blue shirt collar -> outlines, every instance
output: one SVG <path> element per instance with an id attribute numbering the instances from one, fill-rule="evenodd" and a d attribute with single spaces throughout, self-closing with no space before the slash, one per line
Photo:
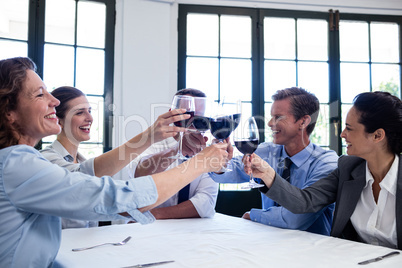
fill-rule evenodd
<path id="1" fill-rule="evenodd" d="M 291 157 L 290 158 L 295 166 L 299 167 L 305 163 L 311 156 L 312 152 L 314 151 L 314 147 L 312 142 L 310 142 L 303 150 L 296 154 Z M 283 159 L 289 156 L 284 148 L 284 146 L 282 146 L 281 153 L 281 159 Z"/>

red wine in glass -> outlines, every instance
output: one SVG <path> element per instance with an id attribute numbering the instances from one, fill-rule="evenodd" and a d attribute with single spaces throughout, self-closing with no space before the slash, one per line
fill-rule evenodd
<path id="1" fill-rule="evenodd" d="M 235 130 L 239 124 L 241 114 L 234 114 L 232 115 L 222 116 L 220 117 L 211 119 L 210 123 L 211 125 L 211 132 L 213 136 L 217 139 L 221 141 L 229 137 L 233 130 Z"/>
<path id="2" fill-rule="evenodd" d="M 248 139 L 244 140 L 235 140 L 234 142 L 236 147 L 241 153 L 246 154 L 252 154 L 257 149 L 259 141 L 258 139 Z"/>
<path id="3" fill-rule="evenodd" d="M 234 136 L 234 142 L 237 149 L 246 156 L 248 156 L 254 153 L 258 146 L 259 140 L 259 131 L 254 116 L 246 119 L 241 120 L 239 128 L 235 131 Z M 259 184 L 255 182 L 251 173 L 250 172 L 249 186 L 244 188 L 254 188 L 263 187 L 265 184 Z"/>
<path id="4" fill-rule="evenodd" d="M 217 139 L 221 141 L 229 137 L 232 131 L 231 124 L 232 126 L 230 116 L 221 116 L 223 117 L 214 118 L 210 121 L 211 129 L 211 134 Z"/>
<path id="5" fill-rule="evenodd" d="M 194 126 L 197 130 L 201 132 L 205 132 L 209 130 L 211 123 L 210 125 L 211 118 L 208 117 L 195 115 L 192 122 Z"/>
<path id="6" fill-rule="evenodd" d="M 174 125 L 180 127 L 189 127 L 191 124 L 194 116 L 195 108 L 194 99 L 192 96 L 182 95 L 176 95 L 173 100 L 172 102 L 171 109 L 184 109 L 187 111 L 183 114 L 189 114 L 190 118 L 174 122 Z M 179 145 L 178 151 L 176 155 L 174 156 L 170 156 L 169 158 L 185 160 L 189 158 L 185 156 L 182 153 L 182 146 L 183 132 L 180 132 Z"/>
<path id="7" fill-rule="evenodd" d="M 222 100 L 218 103 L 214 113 L 215 116 L 211 119 L 210 123 L 210 127 L 211 133 L 220 143 L 222 142 L 230 136 L 232 132 L 236 129 L 240 122 L 241 114 L 241 100 L 233 101 L 227 101 L 224 96 Z M 230 167 L 225 166 L 219 171 L 222 172 L 232 171 Z"/>
<path id="8" fill-rule="evenodd" d="M 190 118 L 183 120 L 174 122 L 174 126 L 175 125 L 179 127 L 189 127 L 191 124 L 194 118 L 194 111 L 188 111 L 183 114 L 189 114 L 190 116 Z"/>
<path id="9" fill-rule="evenodd" d="M 239 113 L 235 114 L 233 114 L 232 117 L 232 122 L 233 126 L 232 127 L 234 131 L 238 126 L 240 122 L 241 116 L 241 114 Z"/>

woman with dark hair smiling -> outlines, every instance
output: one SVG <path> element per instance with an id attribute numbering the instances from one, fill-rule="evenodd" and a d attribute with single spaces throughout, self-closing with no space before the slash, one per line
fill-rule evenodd
<path id="1" fill-rule="evenodd" d="M 218 144 L 208 147 L 188 161 L 168 171 L 125 181 L 115 180 L 108 176 L 100 178 L 77 172 L 71 172 L 46 160 L 33 146 L 41 139 L 49 135 L 59 134 L 60 130 L 55 110 L 60 102 L 47 91 L 42 79 L 35 73 L 36 65 L 28 58 L 13 58 L 0 61 L 0 110 L 3 115 L 0 120 L 0 267 L 51 267 L 58 251 L 61 238 L 60 217 L 99 221 L 120 220 L 134 220 L 141 223 L 150 223 L 156 219 L 148 211 L 165 201 L 180 189 L 205 172 L 218 171 L 224 165 L 227 155 L 226 144 Z M 172 110 L 163 121 L 166 125 L 161 132 L 170 132 L 173 136 L 184 129 L 168 125 L 176 121 L 187 119 L 189 115 L 183 115 L 184 110 Z M 150 135 L 156 133 L 155 128 Z"/>
<path id="2" fill-rule="evenodd" d="M 91 127 L 93 122 L 92 109 L 84 93 L 75 87 L 63 86 L 53 90 L 51 94 L 61 102 L 56 109 L 56 115 L 59 120 L 61 131 L 54 142 L 41 151 L 42 155 L 51 162 L 67 169 L 72 172 L 79 171 L 91 175 L 101 176 L 106 175 L 112 175 L 130 161 L 116 161 L 120 158 L 113 156 L 113 152 L 87 160 L 83 155 L 77 151 L 81 142 L 89 140 Z M 62 221 L 62 228 L 72 228 L 93 227 L 98 226 L 98 222 L 63 218 Z M 124 149 L 135 155 L 142 151 L 141 149 L 147 147 L 145 143 L 144 146 L 128 146 Z M 135 144 L 139 141 L 138 137 L 129 141 L 129 143 Z M 102 169 L 108 164 L 113 163 L 113 165 L 108 165 L 114 169 Z M 117 152 L 119 148 L 113 149 Z M 131 160 L 128 156 L 126 160 Z"/>
<path id="3" fill-rule="evenodd" d="M 336 202 L 334 217 L 331 234 L 333 236 L 366 243 L 394 248 L 402 249 L 402 161 L 401 157 L 402 147 L 402 100 L 385 92 L 369 92 L 357 95 L 353 106 L 347 114 L 346 127 L 340 136 L 346 140 L 348 156 L 341 157 L 338 162 L 338 168 L 327 177 L 302 190 L 293 186 L 275 174 L 274 170 L 263 160 L 254 154 L 249 161 L 244 160 L 246 173 L 252 172 L 255 177 L 261 178 L 269 189 L 264 191 L 266 195 L 294 213 L 305 213 L 318 211 L 327 205 Z"/>

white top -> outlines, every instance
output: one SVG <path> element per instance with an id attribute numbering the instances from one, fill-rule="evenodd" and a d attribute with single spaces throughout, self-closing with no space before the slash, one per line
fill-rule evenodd
<path id="1" fill-rule="evenodd" d="M 366 163 L 366 185 L 363 190 L 354 212 L 351 217 L 351 222 L 359 235 L 367 244 L 379 245 L 393 248 L 397 248 L 396 223 L 395 207 L 396 203 L 396 191 L 399 157 L 396 155 L 393 163 L 390 169 L 380 184 L 381 189 L 379 193 L 377 204 L 375 202 L 372 189 L 372 186 L 374 179 Z"/>
<path id="2" fill-rule="evenodd" d="M 52 163 L 60 166 L 65 168 L 71 172 L 81 172 L 90 175 L 95 175 L 94 168 L 94 158 L 86 160 L 84 156 L 79 153 L 77 155 L 77 159 L 78 163 L 73 163 L 74 159 L 59 141 L 55 140 L 52 144 L 41 150 L 42 155 L 48 160 Z M 62 228 L 80 228 L 97 227 L 99 222 L 93 221 L 87 221 L 72 219 L 62 218 Z M 82 166 L 86 166 L 89 168 L 82 168 Z"/>
<path id="3" fill-rule="evenodd" d="M 41 150 L 42 155 L 51 162 L 69 170 L 70 172 L 74 172 L 78 171 L 90 175 L 95 176 L 94 167 L 94 158 L 86 160 L 83 156 L 78 153 L 78 159 L 79 163 L 73 163 L 73 158 L 68 152 L 61 144 L 59 141 L 55 140 L 52 144 L 46 147 L 45 149 Z"/>
<path id="4" fill-rule="evenodd" d="M 219 184 L 213 181 L 207 173 L 205 173 L 194 180 L 190 185 L 189 195 L 189 199 L 193 204 L 198 213 L 201 218 L 209 218 L 214 216 Z M 163 151 L 168 149 L 176 145 L 177 141 L 173 138 L 169 138 L 157 143 L 156 143 L 151 146 L 139 156 L 135 159 L 128 165 L 129 175 L 130 179 L 134 177 L 136 168 L 138 164 L 143 157 Z M 173 206 L 178 204 L 178 192 L 169 199 L 157 207 L 168 207 Z M 170 169 L 178 165 L 178 161 L 176 160 L 166 169 Z M 163 159 L 158 163 L 153 163 L 156 165 L 163 165 L 164 163 Z"/>

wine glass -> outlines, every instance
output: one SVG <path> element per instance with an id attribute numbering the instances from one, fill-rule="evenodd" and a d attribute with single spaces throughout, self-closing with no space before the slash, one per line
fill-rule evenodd
<path id="1" fill-rule="evenodd" d="M 190 96 L 184 95 L 177 95 L 176 97 L 175 95 L 171 105 L 171 109 L 186 109 L 185 115 L 186 114 L 190 114 L 190 118 L 187 119 L 174 122 L 175 125 L 179 127 L 184 127 L 188 128 L 192 123 L 192 122 L 194 115 L 195 109 L 194 98 Z M 177 153 L 175 156 L 171 156 L 170 158 L 177 159 L 186 160 L 189 158 L 182 154 L 182 146 L 183 132 L 180 132 L 179 144 L 179 148 Z"/>
<path id="2" fill-rule="evenodd" d="M 182 142 L 184 146 L 191 146 L 194 153 L 198 152 L 205 148 L 207 140 L 211 140 L 209 138 L 205 139 L 205 134 L 210 128 L 210 121 L 212 108 L 211 105 L 214 102 L 206 97 L 194 97 L 195 110 L 194 115 L 191 126 L 187 130 L 189 133 L 184 134 Z"/>
<path id="3" fill-rule="evenodd" d="M 244 120 L 241 120 L 240 125 L 234 133 L 233 137 L 236 148 L 247 157 L 248 157 L 257 149 L 259 141 L 259 131 L 254 117 L 251 117 Z M 252 173 L 250 175 L 249 186 L 243 188 L 257 188 L 262 187 L 265 185 L 256 183 L 253 178 Z"/>
<path id="4" fill-rule="evenodd" d="M 240 100 L 235 102 L 223 102 L 218 106 L 217 111 L 218 111 L 217 115 L 210 119 L 210 126 L 211 134 L 219 141 L 217 142 L 222 142 L 230 136 L 232 132 L 236 129 L 239 124 L 241 116 L 241 104 Z M 221 171 L 224 172 L 232 170 L 224 166 Z"/>
<path id="5" fill-rule="evenodd" d="M 192 97 L 194 98 L 195 108 L 194 117 L 192 123 L 196 131 L 200 132 L 202 135 L 207 131 L 210 129 L 210 122 L 212 115 L 213 108 L 212 106 L 213 102 L 212 100 L 205 97 Z"/>
<path id="6" fill-rule="evenodd" d="M 220 143 L 224 140 L 229 137 L 233 130 L 235 130 L 239 124 L 241 116 L 241 101 L 223 101 L 215 107 L 216 112 L 214 116 L 210 120 L 210 125 L 211 133 Z"/>

